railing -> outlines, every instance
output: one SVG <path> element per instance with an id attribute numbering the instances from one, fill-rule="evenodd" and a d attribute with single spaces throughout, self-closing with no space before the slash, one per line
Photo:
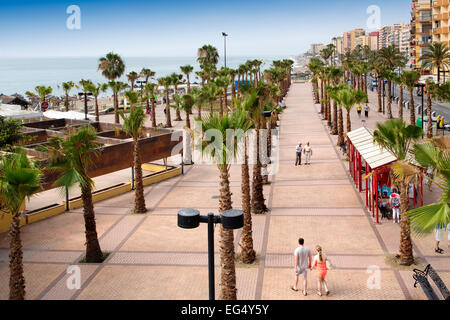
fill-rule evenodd
<path id="1" fill-rule="evenodd" d="M 432 267 L 430 264 L 424 269 L 424 271 L 416 269 L 413 270 L 414 274 L 413 277 L 415 281 L 414 286 L 416 289 L 418 282 L 422 289 L 429 300 L 441 300 L 436 293 L 428 280 L 428 276 L 431 278 L 439 290 L 444 300 L 450 300 L 450 293 L 448 289 L 440 277 Z"/>

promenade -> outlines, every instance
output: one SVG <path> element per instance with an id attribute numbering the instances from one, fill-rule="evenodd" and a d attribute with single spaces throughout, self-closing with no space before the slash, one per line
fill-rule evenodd
<path id="1" fill-rule="evenodd" d="M 314 105 L 309 84 L 293 84 L 285 102 L 288 107 L 281 117 L 279 148 L 279 170 L 264 191 L 270 213 L 253 217 L 254 244 L 259 260 L 252 266 L 237 264 L 238 299 L 284 299 L 288 300 L 321 299 L 325 300 L 358 299 L 393 300 L 402 299 L 426 299 L 421 289 L 413 287 L 412 271 L 394 270 L 385 263 L 385 255 L 397 253 L 400 236 L 400 228 L 391 221 L 376 226 L 371 216 L 364 208 L 361 197 L 352 185 L 344 162 L 335 146 L 335 137 L 331 137 L 318 112 L 320 105 Z M 133 192 L 100 202 L 95 204 L 98 234 L 103 251 L 111 253 L 103 264 L 77 264 L 84 254 L 84 225 L 81 208 L 25 227 L 22 231 L 27 299 L 208 299 L 207 252 L 207 230 L 205 224 L 194 230 L 184 230 L 177 227 L 176 213 L 179 209 L 187 207 L 198 208 L 202 214 L 217 213 L 219 190 L 219 172 L 215 166 L 196 165 L 185 168 L 185 175 L 144 188 L 148 215 L 129 215 L 134 199 Z M 309 274 L 308 297 L 289 289 L 294 279 L 293 252 L 301 236 L 312 250 L 319 244 L 335 266 L 326 277 L 332 294 L 327 297 L 317 297 L 315 272 Z M 438 256 L 433 252 L 434 238 L 432 234 L 422 239 L 414 239 L 414 252 L 432 264 L 450 288 L 450 259 L 446 242 L 442 244 L 446 254 Z M 8 299 L 9 275 L 8 264 L 9 242 L 6 234 L 0 234 L 0 299 Z M 295 145 L 310 142 L 313 149 L 312 165 L 295 167 Z M 241 202 L 240 182 L 241 176 L 240 166 L 232 166 L 231 171 L 231 189 L 234 208 L 240 208 Z M 66 284 L 70 276 L 66 271 L 73 264 L 81 269 L 81 289 L 69 289 Z M 216 291 L 219 298 L 219 233 L 216 232 Z M 368 127 L 383 119 L 374 109 L 370 115 Z M 380 280 L 379 287 L 368 286 L 368 279 L 374 275 Z M 360 124 L 355 109 L 352 114 L 353 128 L 358 128 Z M 235 234 L 237 253 L 240 234 L 239 229 Z M 379 273 L 374 274 L 367 271 L 370 266 Z M 183 127 L 183 121 L 176 125 Z"/>

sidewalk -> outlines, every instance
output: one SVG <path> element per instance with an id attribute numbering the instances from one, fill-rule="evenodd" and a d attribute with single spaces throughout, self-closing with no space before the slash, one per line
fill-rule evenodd
<path id="1" fill-rule="evenodd" d="M 281 116 L 279 170 L 264 191 L 271 213 L 253 217 L 253 236 L 259 262 L 251 266 L 237 265 L 238 299 L 333 299 L 426 299 L 420 288 L 413 288 L 412 272 L 393 270 L 384 263 L 385 254 L 397 252 L 399 237 L 399 226 L 391 224 L 374 225 L 371 217 L 363 208 L 360 198 L 351 183 L 343 163 L 317 112 L 318 106 L 313 104 L 310 85 L 294 84 L 286 98 L 287 110 Z M 128 215 L 134 199 L 134 192 L 94 204 L 102 250 L 112 253 L 102 265 L 77 264 L 84 252 L 84 226 L 81 208 L 22 228 L 27 299 L 208 299 L 207 252 L 207 232 L 205 224 L 194 230 L 185 230 L 177 227 L 176 216 L 178 210 L 187 207 L 198 208 L 202 214 L 217 213 L 219 189 L 219 172 L 215 166 L 195 165 L 187 168 L 185 175 L 147 187 L 144 192 L 149 213 L 145 215 Z M 329 297 L 319 297 L 315 294 L 316 282 L 314 271 L 309 277 L 308 297 L 289 289 L 294 280 L 293 255 L 299 237 L 303 237 L 312 251 L 318 243 L 336 267 L 327 276 L 331 292 Z M 436 257 L 430 252 L 432 239 L 428 237 L 422 240 L 415 240 L 416 246 L 433 264 L 446 284 L 450 286 L 450 267 L 448 253 L 443 257 Z M 0 299 L 7 299 L 9 275 L 8 267 L 9 239 L 5 233 L 0 238 Z M 312 165 L 295 167 L 295 145 L 309 141 L 313 149 Z M 240 193 L 241 172 L 239 166 L 232 166 L 230 181 L 234 209 L 241 207 Z M 69 290 L 66 285 L 67 278 L 66 269 L 71 265 L 78 265 L 81 270 L 81 289 Z M 367 271 L 368 266 L 378 266 L 380 274 L 380 289 L 368 289 L 367 282 L 371 275 Z M 216 296 L 219 297 L 219 285 L 218 232 L 216 232 Z M 236 231 L 236 251 L 239 252 L 240 231 Z M 358 127 L 355 119 L 354 128 Z"/>

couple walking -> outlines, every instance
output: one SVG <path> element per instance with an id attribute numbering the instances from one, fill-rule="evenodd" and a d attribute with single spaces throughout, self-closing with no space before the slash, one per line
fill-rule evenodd
<path id="1" fill-rule="evenodd" d="M 302 151 L 305 155 L 305 165 L 310 165 L 310 161 L 312 154 L 312 149 L 309 142 L 308 142 L 306 146 L 303 147 L 302 143 L 298 143 L 300 144 L 296 147 L 296 161 L 295 166 L 303 164 L 302 163 Z"/>
<path id="2" fill-rule="evenodd" d="M 316 248 L 317 254 L 312 258 L 311 252 L 309 248 L 304 245 L 304 239 L 300 237 L 299 242 L 300 246 L 296 249 L 294 253 L 295 259 L 295 285 L 290 287 L 294 291 L 299 291 L 297 287 L 298 286 L 299 276 L 302 275 L 303 277 L 303 295 L 307 297 L 307 277 L 308 269 L 312 271 L 315 268 L 317 271 L 317 277 L 318 281 L 317 294 L 322 297 L 322 286 L 325 290 L 325 294 L 328 295 L 330 294 L 325 278 L 328 270 L 331 268 L 331 264 L 327 257 L 323 254 L 322 249 L 319 245 Z"/>

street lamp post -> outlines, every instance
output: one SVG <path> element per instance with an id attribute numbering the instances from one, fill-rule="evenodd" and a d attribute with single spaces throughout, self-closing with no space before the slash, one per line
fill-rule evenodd
<path id="1" fill-rule="evenodd" d="M 195 209 L 183 209 L 178 212 L 178 227 L 185 229 L 194 229 L 199 227 L 200 223 L 208 223 L 208 266 L 209 288 L 209 300 L 215 300 L 215 296 L 214 255 L 214 224 L 221 223 L 224 229 L 233 230 L 242 228 L 244 224 L 243 215 L 243 210 L 229 210 L 222 212 L 221 216 L 216 216 L 212 213 L 210 213 L 206 216 L 201 216 L 199 211 Z"/>
<path id="2" fill-rule="evenodd" d="M 224 65 L 225 69 L 227 66 L 226 61 L 227 63 L 226 58 L 227 60 L 226 51 L 226 39 L 228 35 L 227 33 L 223 32 L 222 31 L 222 35 L 224 38 Z"/>
<path id="3" fill-rule="evenodd" d="M 422 119 L 421 124 L 422 130 L 424 127 L 424 89 L 426 85 L 423 83 L 419 83 L 414 86 L 420 88 L 421 88 L 421 94 L 422 98 L 421 105 L 421 115 Z M 432 119 L 428 119 L 429 122 Z M 413 105 L 412 107 L 414 107 Z"/>
<path id="4" fill-rule="evenodd" d="M 84 106 L 85 116 L 85 120 L 89 120 L 88 117 L 88 109 L 87 100 L 87 96 L 91 96 L 94 95 L 90 92 L 81 92 L 83 93 L 78 93 L 79 96 L 84 96 Z"/>

